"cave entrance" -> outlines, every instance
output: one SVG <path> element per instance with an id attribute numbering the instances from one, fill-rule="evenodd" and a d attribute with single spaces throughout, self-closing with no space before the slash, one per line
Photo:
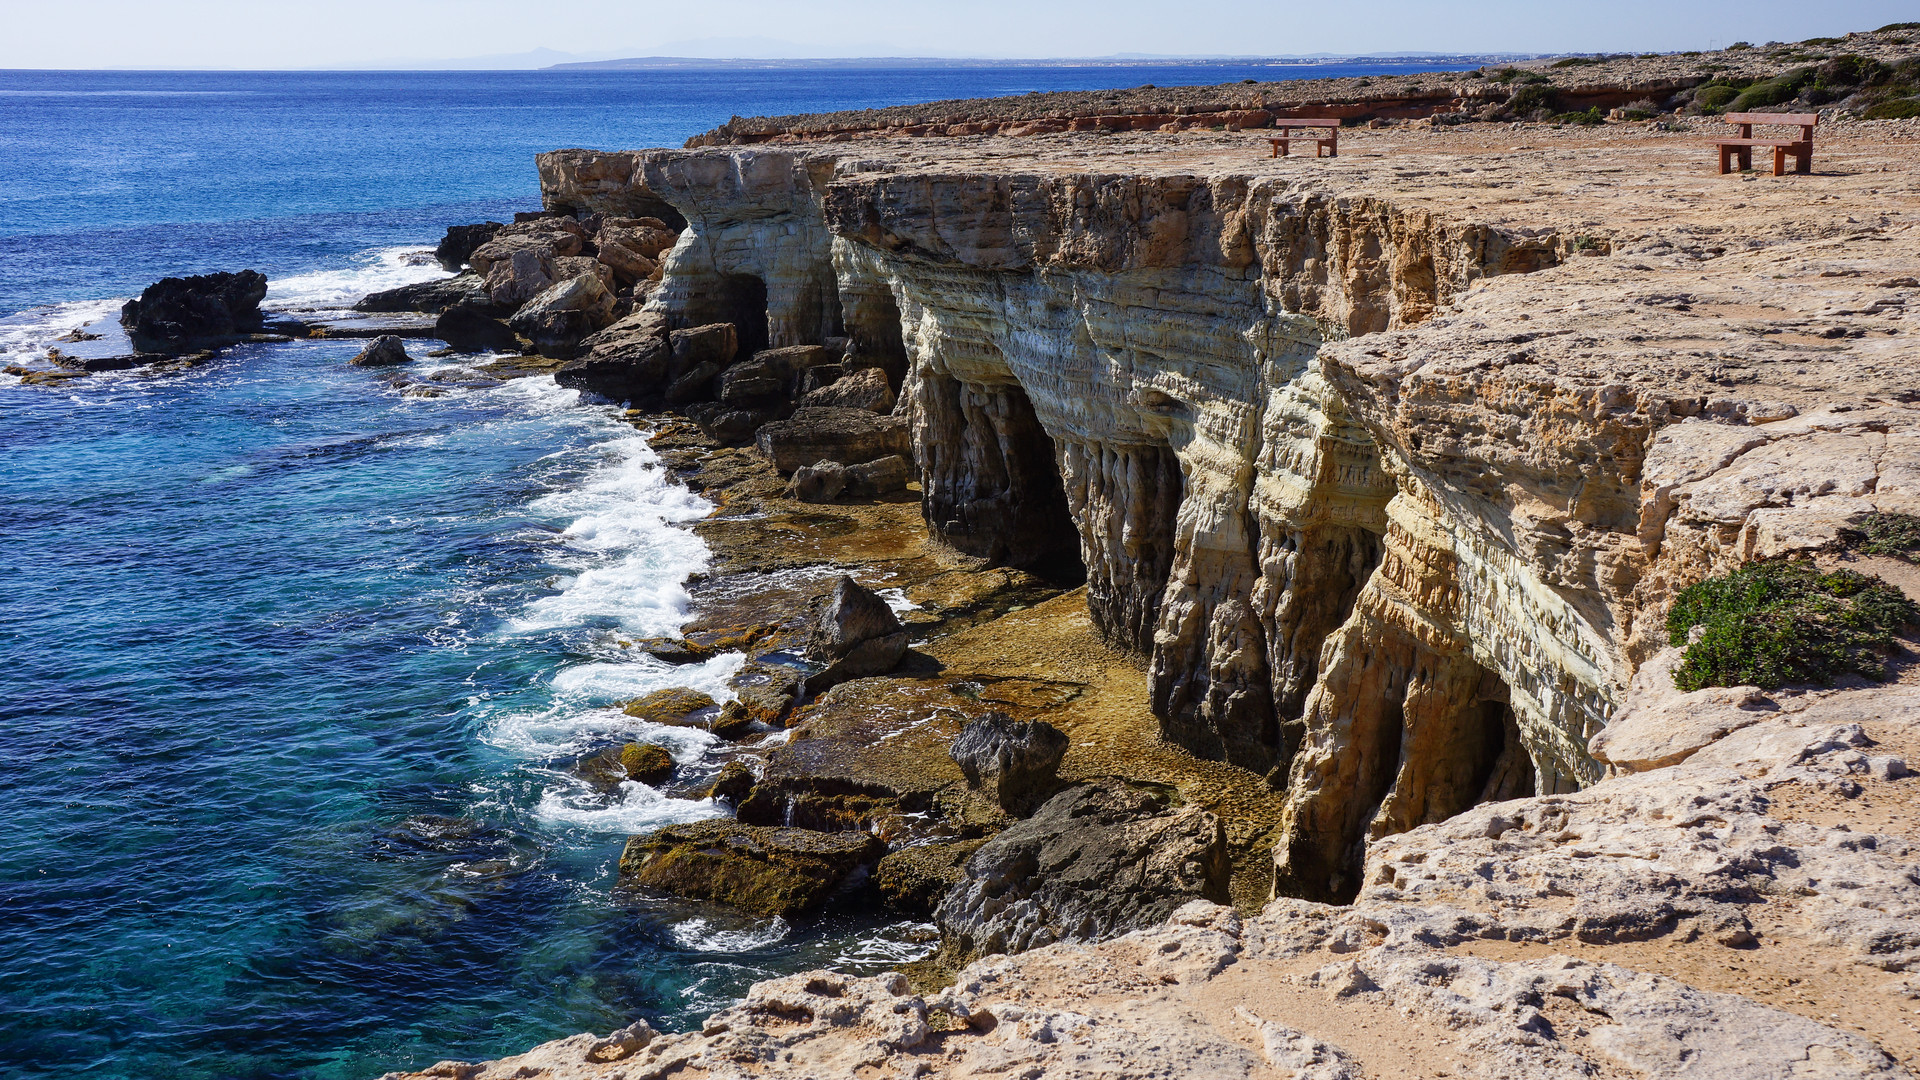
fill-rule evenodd
<path id="1" fill-rule="evenodd" d="M 844 310 L 845 327 L 857 367 L 879 367 L 896 393 L 900 391 L 909 366 L 904 338 L 901 310 L 890 289 L 882 282 L 861 282 L 858 287 L 843 286 L 840 301 Z"/>
<path id="2" fill-rule="evenodd" d="M 1472 739 L 1472 757 L 1477 765 L 1478 795 L 1471 805 L 1533 796 L 1535 792 L 1535 772 L 1531 757 L 1524 746 L 1516 714 L 1511 704 L 1510 688 L 1496 673 L 1482 667 L 1480 683 L 1467 725 Z"/>
<path id="3" fill-rule="evenodd" d="M 720 277 L 714 295 L 717 321 L 730 322 L 735 326 L 738 338 L 739 356 L 747 358 L 769 346 L 768 290 L 764 281 L 757 276 L 745 274 L 730 274 Z"/>

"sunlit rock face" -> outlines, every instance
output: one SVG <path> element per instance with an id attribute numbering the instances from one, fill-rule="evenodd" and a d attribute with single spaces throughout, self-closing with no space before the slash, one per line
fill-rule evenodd
<path id="1" fill-rule="evenodd" d="M 1469 224 L 1327 179 L 1187 174 L 1165 167 L 1114 175 L 967 158 L 916 159 L 910 150 L 874 145 L 643 152 L 633 178 L 688 219 L 650 306 L 675 326 L 734 321 L 748 350 L 844 338 L 850 362 L 884 369 L 910 426 L 927 527 L 936 538 L 983 561 L 1085 577 L 1091 619 L 1112 644 L 1143 654 L 1163 735 L 1198 754 L 1266 773 L 1290 795 L 1276 856 L 1276 889 L 1311 898 L 1352 896 L 1367 841 L 1445 819 L 1485 800 L 1577 790 L 1600 776 L 1585 744 L 1604 724 L 1652 639 L 1647 613 L 1754 532 L 1746 504 L 1716 518 L 1706 473 L 1642 480 L 1650 445 L 1685 410 L 1647 384 L 1544 364 L 1501 325 L 1531 303 L 1522 275 L 1562 265 L 1570 249 L 1558 234 Z"/>

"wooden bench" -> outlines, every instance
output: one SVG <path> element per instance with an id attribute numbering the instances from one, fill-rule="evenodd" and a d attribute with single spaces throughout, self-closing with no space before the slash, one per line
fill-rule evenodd
<path id="1" fill-rule="evenodd" d="M 1773 175 L 1784 175 L 1786 158 L 1790 153 L 1795 159 L 1797 173 L 1808 174 L 1811 168 L 1813 131 L 1818 119 L 1818 114 L 1774 113 L 1728 113 L 1721 119 L 1739 127 L 1739 135 L 1734 138 L 1714 140 L 1713 144 L 1719 147 L 1719 174 L 1729 173 L 1732 160 L 1737 159 L 1742 170 L 1752 169 L 1752 149 L 1757 146 L 1772 147 L 1774 155 Z M 1801 135 L 1796 139 L 1755 139 L 1752 134 L 1754 124 L 1766 125 L 1799 126 Z"/>
<path id="2" fill-rule="evenodd" d="M 1289 156 L 1290 141 L 1311 139 L 1316 145 L 1316 157 L 1321 157 L 1323 149 L 1326 157 L 1337 157 L 1337 135 L 1342 122 L 1338 119 L 1280 119 L 1273 124 L 1280 132 L 1280 137 L 1268 138 L 1272 148 L 1272 157 Z M 1296 130 L 1307 133 L 1295 135 Z"/>

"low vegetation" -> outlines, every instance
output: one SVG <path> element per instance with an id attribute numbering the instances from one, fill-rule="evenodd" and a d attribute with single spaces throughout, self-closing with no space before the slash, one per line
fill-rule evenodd
<path id="1" fill-rule="evenodd" d="M 1844 551 L 1897 558 L 1912 563 L 1920 563 L 1920 516 L 1894 513 L 1872 513 L 1859 518 L 1849 527 L 1839 530 L 1835 547 Z"/>
<path id="2" fill-rule="evenodd" d="M 1754 685 L 1771 690 L 1789 683 L 1829 684 L 1838 676 L 1853 672 L 1874 679 L 1887 679 L 1886 659 L 1903 627 L 1920 622 L 1920 608 L 1885 581 L 1847 570 L 1823 571 L 1806 561 L 1752 563 L 1727 575 L 1702 581 L 1680 592 L 1666 620 L 1671 644 L 1687 648 L 1673 678 L 1680 689 L 1690 691 L 1710 686 Z"/>

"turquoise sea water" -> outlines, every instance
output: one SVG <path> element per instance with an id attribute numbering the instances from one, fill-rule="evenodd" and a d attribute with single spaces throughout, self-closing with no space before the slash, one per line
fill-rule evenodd
<path id="1" fill-rule="evenodd" d="M 368 1078 L 386 1069 L 500 1055 L 558 1035 L 646 1019 L 683 1028 L 767 975 L 827 963 L 875 969 L 918 954 L 922 935 L 882 913 L 851 911 L 796 925 L 613 897 L 613 863 L 631 831 L 721 812 L 711 804 L 631 784 L 609 798 L 574 783 L 561 767 L 582 751 L 639 737 L 666 745 L 692 781 L 717 767 L 705 735 L 626 719 L 616 703 L 664 685 L 723 690 L 735 660 L 679 669 L 631 657 L 620 641 L 674 630 L 686 617 L 685 579 L 707 555 L 683 524 L 708 507 L 665 479 L 643 437 L 612 408 L 538 378 L 408 398 L 372 372 L 345 366 L 353 341 L 247 346 L 186 374 L 104 374 L 56 390 L 0 385 L 0 1076 Z M 0 73 L 0 362 L 17 362 L 164 274 L 257 266 L 275 279 L 268 306 L 328 304 L 438 272 L 409 255 L 448 225 L 536 205 L 532 153 L 557 146 L 671 145 L 736 113 L 781 113 L 987 93 L 1182 81 L 1177 69 L 905 72 L 284 74 Z"/>

